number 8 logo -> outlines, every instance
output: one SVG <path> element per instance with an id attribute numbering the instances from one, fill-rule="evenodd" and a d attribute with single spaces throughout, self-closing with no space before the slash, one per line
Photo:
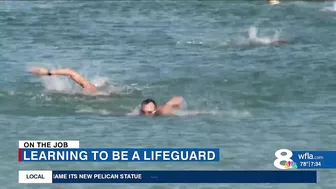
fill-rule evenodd
<path id="1" fill-rule="evenodd" d="M 283 165 L 281 165 L 281 162 L 287 161 L 285 162 L 292 161 L 291 156 L 292 158 L 293 154 L 290 150 L 286 149 L 280 149 L 275 152 L 275 157 L 277 158 L 274 162 L 274 166 L 279 169 L 288 169 Z M 282 155 L 282 153 L 286 153 L 286 155 Z"/>

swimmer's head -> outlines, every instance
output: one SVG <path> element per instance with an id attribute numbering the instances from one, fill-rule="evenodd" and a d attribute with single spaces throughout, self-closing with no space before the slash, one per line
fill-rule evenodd
<path id="1" fill-rule="evenodd" d="M 157 105 L 155 101 L 151 99 L 148 99 L 144 100 L 141 104 L 140 111 L 140 115 L 147 115 L 145 116 L 155 115 L 157 110 Z"/>

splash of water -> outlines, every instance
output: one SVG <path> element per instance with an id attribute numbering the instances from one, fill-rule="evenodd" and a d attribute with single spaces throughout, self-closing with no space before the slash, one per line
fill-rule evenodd
<path id="1" fill-rule="evenodd" d="M 85 93 L 82 88 L 73 81 L 67 77 L 60 76 L 46 77 L 44 76 L 40 78 L 42 78 L 42 82 L 44 86 L 44 87 L 47 91 L 51 91 L 59 93 L 70 94 L 77 94 L 92 95 L 92 94 Z M 117 87 L 110 82 L 108 78 L 104 77 L 97 76 L 92 79 L 92 84 L 96 86 L 98 90 L 98 92 L 94 94 L 93 95 L 107 96 L 109 95 L 116 94 L 120 95 L 125 93 L 124 92 L 128 93 L 128 91 L 126 91 L 122 88 L 121 87 Z"/>
<path id="2" fill-rule="evenodd" d="M 249 28 L 248 33 L 249 38 L 249 42 L 255 44 L 265 44 L 265 45 L 274 43 L 280 40 L 279 37 L 279 33 L 277 30 L 273 36 L 264 36 L 262 37 L 258 36 L 258 31 L 257 27 L 253 26 Z"/>
<path id="3" fill-rule="evenodd" d="M 94 109 L 90 107 L 84 107 L 86 108 L 82 108 L 76 111 L 76 113 L 87 113 L 91 114 L 92 113 L 102 115 L 110 115 L 111 113 L 110 111 L 103 109 Z"/>
<path id="4" fill-rule="evenodd" d="M 53 77 L 41 77 L 42 81 L 42 83 L 47 91 L 55 91 L 69 94 L 80 93 L 81 93 L 81 91 L 69 81 L 69 79 L 65 77 L 60 77 L 57 76 Z"/>
<path id="5" fill-rule="evenodd" d="M 140 105 L 137 105 L 139 106 L 135 108 L 129 113 L 126 114 L 129 116 L 138 116 L 139 114 L 140 109 Z"/>
<path id="6" fill-rule="evenodd" d="M 257 28 L 255 27 L 250 27 L 248 31 L 249 37 L 251 39 L 256 39 L 257 37 Z"/>
<path id="7" fill-rule="evenodd" d="M 233 118 L 244 118 L 249 117 L 251 116 L 250 112 L 246 111 L 247 110 L 241 111 L 234 110 L 228 111 L 209 111 L 187 110 L 176 110 L 175 112 L 174 110 L 174 115 L 179 116 L 197 116 L 208 115 L 224 117 Z"/>
<path id="8" fill-rule="evenodd" d="M 335 2 L 334 0 L 333 5 L 332 7 L 326 7 L 321 10 L 323 11 L 336 12 L 336 0 Z"/>
<path id="9" fill-rule="evenodd" d="M 82 87 L 77 84 L 71 79 L 65 76 L 51 76 L 53 77 L 45 76 L 41 76 L 42 83 L 46 91 L 67 94 L 77 94 L 93 96 L 101 96 L 120 95 L 129 94 L 134 92 L 141 91 L 141 88 L 137 87 L 138 88 L 130 87 L 126 86 L 120 87 L 111 82 L 109 78 L 98 75 L 91 77 L 91 79 L 83 75 L 86 78 L 95 86 L 97 87 L 98 91 L 97 93 L 93 94 L 86 93 L 82 88 Z M 35 63 L 33 64 L 38 65 L 33 67 L 43 67 L 51 69 L 56 69 L 61 68 L 54 65 L 47 63 Z M 84 69 L 84 72 L 88 71 L 96 73 L 100 73 L 99 68 L 99 64 L 98 67 Z M 32 68 L 30 63 L 27 67 L 28 72 Z"/>
<path id="10" fill-rule="evenodd" d="M 96 86 L 99 92 L 97 93 L 100 95 L 120 94 L 124 93 L 123 92 L 123 89 L 112 84 L 109 80 L 109 78 L 105 77 L 96 77 L 92 79 L 92 84 Z"/>

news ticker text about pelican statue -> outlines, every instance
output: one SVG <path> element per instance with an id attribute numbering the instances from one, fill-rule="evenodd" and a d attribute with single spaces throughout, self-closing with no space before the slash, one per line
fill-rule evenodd
<path id="1" fill-rule="evenodd" d="M 318 183 L 317 170 L 322 169 L 332 169 L 336 168 L 336 151 L 293 151 L 286 149 L 276 150 L 274 159 L 269 163 L 279 170 L 199 170 L 195 171 L 189 170 L 136 170 L 132 171 L 118 170 L 105 171 L 95 170 L 19 170 L 18 175 L 18 179 L 19 183 Z M 19 141 L 18 156 L 18 161 L 21 163 L 65 162 L 69 163 L 74 162 L 128 162 L 145 162 L 149 163 L 158 162 L 167 162 L 171 163 L 178 162 L 198 162 L 203 163 L 220 161 L 220 148 L 80 148 L 80 142 L 77 140 L 27 140 L 23 141 Z"/>

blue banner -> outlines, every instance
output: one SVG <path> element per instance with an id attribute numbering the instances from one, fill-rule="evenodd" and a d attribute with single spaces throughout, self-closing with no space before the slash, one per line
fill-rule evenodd
<path id="1" fill-rule="evenodd" d="M 335 169 L 336 167 L 336 151 L 292 151 L 288 149 L 280 149 L 275 152 L 275 157 L 274 165 L 276 168 L 283 169 Z"/>
<path id="2" fill-rule="evenodd" d="M 146 149 L 140 148 L 136 149 L 132 148 L 128 148 L 102 149 L 77 148 L 75 149 L 19 149 L 18 156 L 18 162 L 44 162 L 49 161 L 53 162 L 58 161 L 64 162 L 65 161 L 75 161 L 80 162 L 84 161 L 93 162 L 116 161 L 116 162 L 125 161 L 145 162 L 152 161 L 164 162 L 165 161 L 175 161 L 179 162 L 183 161 L 192 162 L 198 161 L 205 162 L 215 162 L 220 160 L 220 150 L 217 148 L 165 148 L 161 149 L 157 148 L 150 148 Z"/>
<path id="3" fill-rule="evenodd" d="M 52 183 L 317 183 L 317 175 L 316 171 L 52 171 Z"/>
<path id="4" fill-rule="evenodd" d="M 335 169 L 336 167 L 336 151 L 293 151 L 293 157 L 291 158 L 296 164 L 298 169 Z"/>

